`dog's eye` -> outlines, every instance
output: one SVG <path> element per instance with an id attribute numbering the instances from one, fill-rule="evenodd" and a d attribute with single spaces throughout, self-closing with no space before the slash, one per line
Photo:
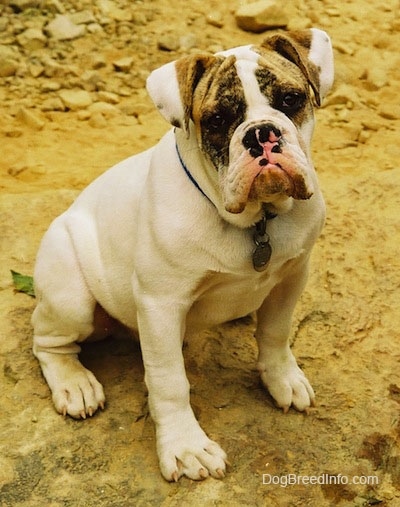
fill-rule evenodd
<path id="1" fill-rule="evenodd" d="M 296 92 L 291 92 L 284 95 L 281 100 L 281 110 L 286 113 L 291 114 L 289 113 L 294 113 L 300 109 L 304 103 L 306 97 L 302 93 Z"/>
<path id="2" fill-rule="evenodd" d="M 207 119 L 207 125 L 210 129 L 217 130 L 221 128 L 225 125 L 227 120 L 226 120 L 225 116 L 224 116 L 220 114 L 214 114 Z"/>

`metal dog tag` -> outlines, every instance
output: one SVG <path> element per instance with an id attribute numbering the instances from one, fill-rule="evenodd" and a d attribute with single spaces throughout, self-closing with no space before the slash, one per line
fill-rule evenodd
<path id="1" fill-rule="evenodd" d="M 271 257 L 272 251 L 271 244 L 270 246 L 268 235 L 266 241 L 258 241 L 255 236 L 254 240 L 256 244 L 256 247 L 252 254 L 253 266 L 255 270 L 259 272 L 265 270 Z"/>
<path id="2" fill-rule="evenodd" d="M 260 272 L 266 269 L 272 254 L 272 248 L 270 244 L 270 239 L 268 234 L 266 231 L 267 220 L 275 218 L 277 215 L 266 210 L 264 210 L 263 216 L 261 220 L 256 223 L 253 238 L 256 247 L 252 254 L 253 266 L 256 271 Z"/>

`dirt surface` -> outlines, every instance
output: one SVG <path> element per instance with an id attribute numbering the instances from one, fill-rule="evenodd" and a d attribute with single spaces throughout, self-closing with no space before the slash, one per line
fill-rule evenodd
<path id="1" fill-rule="evenodd" d="M 211 0 L 192 0 L 175 5 L 165 0 L 142 2 L 90 2 L 83 0 L 37 2 L 0 0 L 0 45 L 7 47 L 8 66 L 0 79 L 0 190 L 0 387 L 0 506 L 101 507 L 200 505 L 317 506 L 400 505 L 400 436 L 399 311 L 400 264 L 398 250 L 400 235 L 400 104 L 399 6 L 396 0 L 337 2 L 330 0 L 295 0 L 290 3 L 290 28 L 319 27 L 328 31 L 333 40 L 336 62 L 336 84 L 325 105 L 317 113 L 318 124 L 313 146 L 314 159 L 329 209 L 326 226 L 313 254 L 311 278 L 296 312 L 293 333 L 293 350 L 316 391 L 318 404 L 308 417 L 291 410 L 286 416 L 277 409 L 258 381 L 255 365 L 254 322 L 250 317 L 200 334 L 184 348 L 194 408 L 203 428 L 226 449 L 232 464 L 225 480 L 164 482 L 157 467 L 153 425 L 147 411 L 140 350 L 136 343 L 111 340 L 86 346 L 81 358 L 105 386 L 107 410 L 83 422 L 57 415 L 36 360 L 32 357 L 30 317 L 35 300 L 13 290 L 9 269 L 31 275 L 40 238 L 52 219 L 65 209 L 81 189 L 112 164 L 155 143 L 169 127 L 154 109 L 144 91 L 144 80 L 151 69 L 190 51 L 219 49 L 262 40 L 265 34 L 247 33 L 237 28 L 230 4 Z M 42 28 L 57 15 L 75 15 L 86 12 L 85 32 L 70 40 L 57 40 Z M 61 98 L 63 90 L 86 91 L 87 104 L 67 107 Z M 25 32 L 28 28 L 41 30 L 42 38 Z"/>

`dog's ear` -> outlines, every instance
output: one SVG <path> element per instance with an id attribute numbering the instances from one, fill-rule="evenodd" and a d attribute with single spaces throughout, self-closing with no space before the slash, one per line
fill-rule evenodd
<path id="1" fill-rule="evenodd" d="M 192 112 L 193 96 L 195 89 L 206 70 L 210 67 L 217 61 L 217 57 L 207 54 L 200 54 L 184 57 L 176 61 L 167 64 L 153 71 L 149 76 L 147 80 L 147 91 L 158 109 L 165 119 L 171 124 L 188 132 L 189 122 Z"/>
<path id="2" fill-rule="evenodd" d="M 313 29 L 298 31 L 293 31 L 283 34 L 274 35 L 263 42 L 262 46 L 274 50 L 299 67 L 307 79 L 314 93 L 316 103 L 319 107 L 322 101 L 331 88 L 333 83 L 334 76 L 333 53 L 330 38 L 324 31 L 313 28 Z"/>

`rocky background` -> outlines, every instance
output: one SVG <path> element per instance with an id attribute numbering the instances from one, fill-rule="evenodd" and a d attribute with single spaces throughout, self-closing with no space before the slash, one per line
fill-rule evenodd
<path id="1" fill-rule="evenodd" d="M 400 506 L 399 404 L 400 400 L 399 286 L 400 104 L 399 3 L 394 0 L 364 1 L 302 0 L 250 3 L 190 0 L 186 2 L 109 0 L 0 0 L 0 322 L 0 506 L 101 507 L 200 505 L 299 506 Z M 296 29 L 313 26 L 325 29 L 332 36 L 336 61 L 336 86 L 317 115 L 318 123 L 313 148 L 314 158 L 328 206 L 327 224 L 314 252 L 311 279 L 297 310 L 293 333 L 293 349 L 317 392 L 318 405 L 308 417 L 293 411 L 283 416 L 260 386 L 255 369 L 254 321 L 249 318 L 202 333 L 185 348 L 194 408 L 206 431 L 223 445 L 233 463 L 225 480 L 197 483 L 184 479 L 177 485 L 164 482 L 157 468 L 153 426 L 147 412 L 140 352 L 137 344 L 111 341 L 85 347 L 82 359 L 105 385 L 108 409 L 85 422 L 57 416 L 31 350 L 30 317 L 35 300 L 13 290 L 10 269 L 31 275 L 39 240 L 53 218 L 66 208 L 82 188 L 114 163 L 155 143 L 168 128 L 146 96 L 144 82 L 151 69 L 192 51 L 213 51 L 262 40 L 271 28 Z M 317 476 L 321 483 L 283 485 L 287 476 Z M 279 484 L 263 484 L 263 473 L 279 479 Z"/>

